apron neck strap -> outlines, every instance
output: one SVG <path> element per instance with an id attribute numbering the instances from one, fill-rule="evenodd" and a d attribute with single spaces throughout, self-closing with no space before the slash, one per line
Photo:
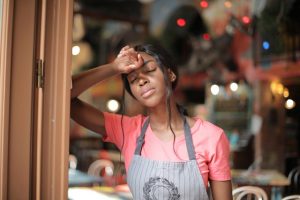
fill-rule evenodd
<path id="1" fill-rule="evenodd" d="M 186 119 L 187 118 L 183 116 L 184 126 L 184 131 L 186 143 L 188 153 L 190 161 L 191 160 L 196 160 L 195 151 L 193 143 L 191 131 Z M 144 143 L 145 135 L 147 129 L 150 122 L 150 118 L 148 117 L 144 123 L 142 127 L 141 133 L 137 139 L 136 144 L 135 155 L 141 155 L 141 153 L 142 147 Z"/>
<path id="2" fill-rule="evenodd" d="M 136 144 L 137 145 L 135 151 L 134 155 L 135 153 L 135 155 L 139 155 L 141 154 L 141 150 L 144 143 L 145 134 L 148 126 L 150 122 L 150 118 L 148 117 L 144 123 L 142 127 L 141 133 L 137 139 Z"/>

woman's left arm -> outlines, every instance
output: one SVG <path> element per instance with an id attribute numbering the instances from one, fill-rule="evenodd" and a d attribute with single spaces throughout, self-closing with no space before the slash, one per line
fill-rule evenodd
<path id="1" fill-rule="evenodd" d="M 211 180 L 210 183 L 211 190 L 213 198 L 213 200 L 232 200 L 232 184 L 230 180 L 226 181 L 215 181 Z"/>

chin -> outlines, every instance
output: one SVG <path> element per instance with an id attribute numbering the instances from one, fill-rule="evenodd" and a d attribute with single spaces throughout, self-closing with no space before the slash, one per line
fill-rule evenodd
<path id="1" fill-rule="evenodd" d="M 142 104 L 142 105 L 148 108 L 154 108 L 163 103 L 164 105 L 165 103 L 165 99 L 162 100 L 161 98 L 149 98 L 147 99 L 143 99 L 138 101 Z"/>

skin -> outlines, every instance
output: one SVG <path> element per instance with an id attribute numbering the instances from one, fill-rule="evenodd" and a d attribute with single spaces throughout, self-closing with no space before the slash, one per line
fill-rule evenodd
<path id="1" fill-rule="evenodd" d="M 127 78 L 129 82 L 132 93 L 140 103 L 147 107 L 147 112 L 150 119 L 150 125 L 155 135 L 163 141 L 168 141 L 173 140 L 173 135 L 168 124 L 168 119 L 167 108 L 165 100 L 166 96 L 164 78 L 161 70 L 153 57 L 145 53 L 138 53 L 128 46 L 126 46 L 121 50 L 119 55 L 113 62 L 87 71 L 77 75 L 73 76 L 73 87 L 71 93 L 71 116 L 76 122 L 89 129 L 102 134 L 106 135 L 104 124 L 104 117 L 101 111 L 78 99 L 77 96 L 90 87 L 110 77 L 123 73 L 128 74 Z M 210 181 L 210 184 L 214 200 L 232 200 L 231 189 L 231 181 Z M 184 134 L 183 125 L 183 121 L 176 107 L 176 103 L 174 98 L 171 94 L 171 109 L 172 119 L 171 124 L 176 137 Z M 169 70 L 169 82 L 175 81 L 176 77 L 173 72 Z M 193 118 L 187 117 L 187 121 L 190 127 L 194 126 L 195 121 Z"/>

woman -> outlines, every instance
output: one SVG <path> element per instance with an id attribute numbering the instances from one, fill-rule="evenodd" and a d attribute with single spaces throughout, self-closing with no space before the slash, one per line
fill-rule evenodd
<path id="1" fill-rule="evenodd" d="M 138 45 L 133 48 L 128 46 L 124 47 L 113 62 L 82 73 L 73 78 L 72 101 L 71 115 L 75 121 L 88 128 L 103 135 L 103 140 L 115 143 L 124 157 L 128 184 L 135 199 L 164 199 L 175 200 L 179 199 L 186 200 L 208 200 L 207 190 L 208 180 L 214 200 L 232 200 L 229 161 L 229 148 L 228 141 L 222 129 L 204 120 L 188 117 L 176 103 L 172 92 L 177 83 L 178 77 L 177 69 L 163 48 L 151 45 Z M 139 115 L 132 117 L 102 112 L 79 100 L 77 96 L 91 86 L 101 81 L 118 74 L 122 74 L 125 89 L 147 109 L 147 116 Z"/>

